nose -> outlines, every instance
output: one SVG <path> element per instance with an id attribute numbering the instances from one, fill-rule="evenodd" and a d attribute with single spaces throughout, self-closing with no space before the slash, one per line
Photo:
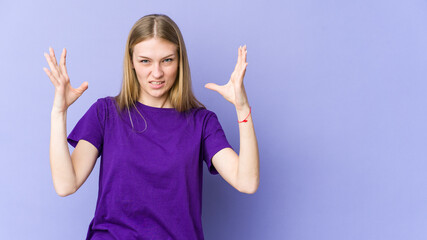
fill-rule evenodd
<path id="1" fill-rule="evenodd" d="M 156 63 L 156 65 L 155 63 L 152 71 L 152 74 L 154 78 L 161 78 L 163 75 L 163 71 L 160 65 L 161 64 Z"/>

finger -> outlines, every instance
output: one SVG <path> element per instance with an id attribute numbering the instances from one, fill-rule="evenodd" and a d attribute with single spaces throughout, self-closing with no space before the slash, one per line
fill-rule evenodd
<path id="1" fill-rule="evenodd" d="M 247 53 L 246 46 L 245 44 L 241 49 L 241 54 L 238 70 L 240 72 L 244 71 L 246 66 L 245 64 L 246 62 L 246 57 Z"/>
<path id="2" fill-rule="evenodd" d="M 244 67 L 244 65 L 246 61 L 246 45 L 244 45 L 241 50 L 241 58 L 240 65 L 240 69 L 241 71 Z"/>
<path id="3" fill-rule="evenodd" d="M 205 88 L 207 88 L 214 91 L 219 92 L 221 87 L 218 85 L 214 83 L 207 83 L 205 86 Z"/>
<path id="4" fill-rule="evenodd" d="M 237 65 L 238 65 L 237 70 L 239 72 L 243 71 L 242 70 L 242 67 L 244 59 L 243 60 L 244 55 L 243 57 L 244 46 L 241 46 L 239 53 L 239 59 Z"/>
<path id="5" fill-rule="evenodd" d="M 238 63 L 241 63 L 242 57 L 242 51 L 243 47 L 241 45 L 239 48 L 238 61 Z"/>
<path id="6" fill-rule="evenodd" d="M 57 65 L 57 61 L 55 56 L 54 51 L 52 47 L 49 47 L 50 57 L 51 55 L 52 61 L 55 65 Z"/>
<path id="7" fill-rule="evenodd" d="M 234 72 L 235 76 L 234 77 L 235 80 L 234 81 L 238 84 L 242 84 L 245 74 L 247 65 L 249 64 L 245 62 L 243 63 L 241 63 L 239 67 L 238 71 Z M 233 75 L 232 76 L 233 78 Z"/>
<path id="8" fill-rule="evenodd" d="M 239 67 L 240 60 L 241 56 L 241 46 L 239 46 L 238 53 L 238 57 L 236 65 L 234 71 L 236 71 Z"/>
<path id="9" fill-rule="evenodd" d="M 245 44 L 242 48 L 241 53 L 241 60 L 239 64 L 239 72 L 244 72 L 246 67 L 246 55 L 247 57 L 246 51 L 247 53 L 246 49 L 246 45 Z"/>
<path id="10" fill-rule="evenodd" d="M 243 54 L 243 63 L 246 63 L 247 61 L 247 47 L 245 43 Z"/>
<path id="11" fill-rule="evenodd" d="M 245 75 L 246 70 L 248 63 L 245 63 L 244 66 L 242 73 L 242 81 Z"/>
<path id="12" fill-rule="evenodd" d="M 60 65 L 65 65 L 65 48 L 63 48 L 63 50 L 61 54 L 60 60 L 60 64 L 58 65 L 62 66 Z"/>
<path id="13" fill-rule="evenodd" d="M 54 75 L 52 76 L 59 77 L 58 69 L 57 68 L 53 63 L 51 58 L 49 54 L 45 53 L 44 54 L 44 55 L 47 61 L 51 71 L 51 73 Z"/>
<path id="14" fill-rule="evenodd" d="M 242 46 L 240 50 L 240 60 L 239 64 L 241 65 L 243 62 L 243 56 L 244 50 L 244 46 Z"/>
<path id="15" fill-rule="evenodd" d="M 81 86 L 76 89 L 76 90 L 80 92 L 81 93 L 82 93 L 86 90 L 88 89 L 88 82 L 86 81 L 84 82 L 80 85 Z"/>
<path id="16" fill-rule="evenodd" d="M 66 66 L 66 50 L 64 47 L 62 54 L 61 53 L 60 65 L 61 71 L 64 76 L 68 79 L 68 76 Z"/>
<path id="17" fill-rule="evenodd" d="M 43 69 L 48 76 L 51 81 L 54 85 L 55 87 L 59 85 L 59 82 L 57 80 L 47 68 L 43 67 Z"/>

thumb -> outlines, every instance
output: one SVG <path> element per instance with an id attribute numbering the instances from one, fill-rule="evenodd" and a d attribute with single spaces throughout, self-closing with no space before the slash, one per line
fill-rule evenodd
<path id="1" fill-rule="evenodd" d="M 86 90 L 88 89 L 88 82 L 86 81 L 84 82 L 80 85 L 81 86 L 76 89 L 82 93 Z"/>
<path id="2" fill-rule="evenodd" d="M 205 86 L 205 88 L 207 88 L 211 90 L 219 92 L 220 86 L 214 83 L 207 83 Z"/>

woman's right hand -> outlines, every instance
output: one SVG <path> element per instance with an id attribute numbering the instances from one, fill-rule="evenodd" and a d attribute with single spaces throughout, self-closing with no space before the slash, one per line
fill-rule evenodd
<path id="1" fill-rule="evenodd" d="M 49 77 L 55 88 L 55 93 L 53 106 L 52 111 L 60 113 L 66 112 L 69 106 L 77 100 L 83 93 L 88 87 L 88 82 L 83 82 L 79 88 L 73 88 L 70 83 L 70 80 L 67 73 L 66 64 L 66 49 L 64 48 L 61 56 L 59 66 L 57 63 L 55 55 L 53 50 L 50 46 L 49 50 L 50 54 L 44 53 L 44 55 L 50 67 L 50 71 L 44 67 L 43 69 Z"/>

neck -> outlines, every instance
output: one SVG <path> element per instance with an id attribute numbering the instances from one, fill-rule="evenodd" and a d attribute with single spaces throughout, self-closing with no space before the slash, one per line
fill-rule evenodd
<path id="1" fill-rule="evenodd" d="M 162 108 L 171 108 L 172 107 L 169 101 L 168 102 L 168 98 L 166 98 L 163 102 L 161 106 L 159 107 Z"/>
<path id="2" fill-rule="evenodd" d="M 138 101 L 143 104 L 149 106 L 157 108 L 173 108 L 173 107 L 167 95 L 163 100 L 157 102 L 149 101 L 144 101 L 144 100 L 141 96 Z"/>

